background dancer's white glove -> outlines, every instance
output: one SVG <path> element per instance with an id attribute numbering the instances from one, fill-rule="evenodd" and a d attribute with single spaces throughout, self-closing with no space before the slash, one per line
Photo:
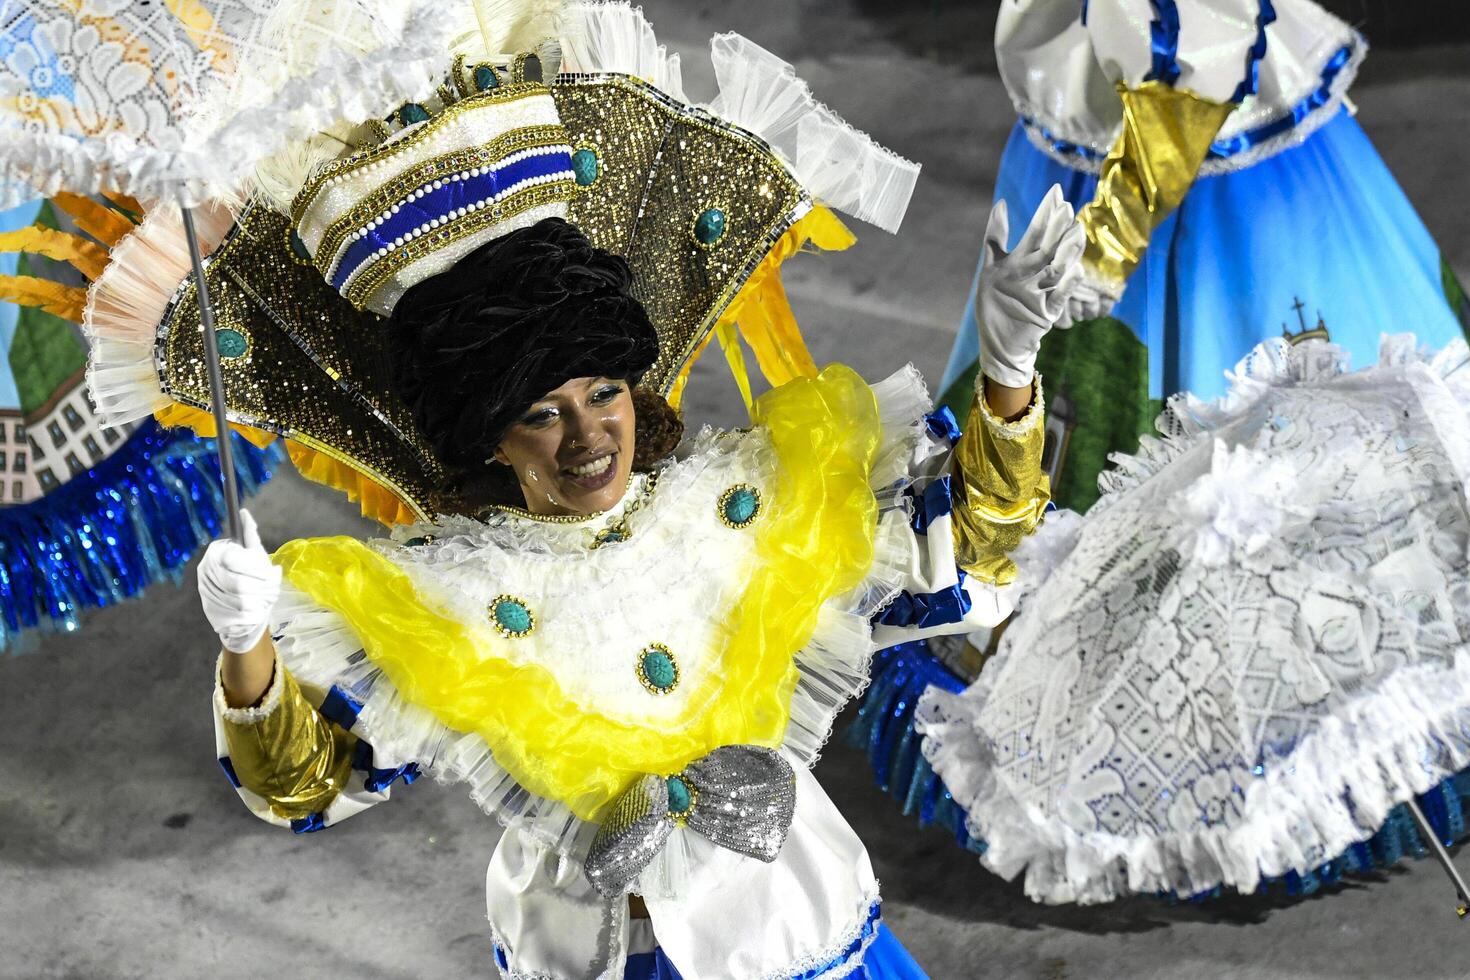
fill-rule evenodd
<path id="1" fill-rule="evenodd" d="M 985 261 L 976 288 L 975 311 L 979 328 L 980 364 L 983 375 L 1008 388 L 1029 387 L 1042 338 L 1067 312 L 1068 299 L 1082 276 L 1081 257 L 1086 244 L 1085 234 L 1058 185 L 1053 185 L 1038 207 L 1024 235 L 1012 252 L 1005 251 L 1009 228 L 1006 203 L 1002 201 L 992 209 L 985 235 Z"/>
<path id="2" fill-rule="evenodd" d="M 269 616 L 280 594 L 282 575 L 281 569 L 273 564 L 261 544 L 256 523 L 249 511 L 241 509 L 241 520 L 244 545 L 227 538 L 215 540 L 208 546 L 198 567 L 198 589 L 203 610 L 226 650 L 238 654 L 248 652 L 259 642 L 269 626 Z"/>

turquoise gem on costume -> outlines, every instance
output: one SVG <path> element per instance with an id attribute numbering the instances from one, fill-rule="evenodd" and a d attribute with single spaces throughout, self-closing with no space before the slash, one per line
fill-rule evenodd
<path id="1" fill-rule="evenodd" d="M 293 228 L 290 233 L 290 245 L 293 252 L 298 258 L 306 262 L 312 261 L 312 255 L 296 230 Z"/>
<path id="2" fill-rule="evenodd" d="M 595 182 L 600 174 L 600 162 L 595 151 L 589 148 L 582 148 L 575 151 L 572 155 L 572 166 L 575 182 L 580 186 L 589 186 Z"/>
<path id="3" fill-rule="evenodd" d="M 730 488 L 721 496 L 719 504 L 721 521 L 731 528 L 744 528 L 754 521 L 761 508 L 761 499 L 758 489 L 746 484 L 741 484 Z"/>
<path id="4" fill-rule="evenodd" d="M 652 644 L 641 653 L 638 669 L 639 679 L 650 692 L 657 694 L 669 693 L 677 684 L 679 679 L 677 664 L 668 649 L 659 644 Z"/>
<path id="5" fill-rule="evenodd" d="M 694 236 L 699 243 L 707 247 L 717 244 L 723 237 L 725 233 L 727 220 L 725 212 L 721 209 L 712 207 L 705 210 L 697 217 L 694 226 Z"/>
<path id="6" fill-rule="evenodd" d="M 498 78 L 493 68 L 487 65 L 482 65 L 475 68 L 473 75 L 477 90 L 483 92 L 496 88 L 499 84 Z"/>
<path id="7" fill-rule="evenodd" d="M 669 800 L 669 813 L 677 815 L 686 814 L 693 804 L 693 797 L 689 786 L 680 776 L 671 776 L 666 778 Z"/>
<path id="8" fill-rule="evenodd" d="M 535 621 L 529 607 L 521 600 L 509 595 L 503 595 L 496 598 L 490 605 L 492 621 L 498 632 L 507 637 L 516 638 L 527 635 L 534 629 Z"/>
<path id="9" fill-rule="evenodd" d="M 418 123 L 428 121 L 430 117 L 428 110 L 421 104 L 412 102 L 404 104 L 397 113 L 400 124 L 406 127 Z"/>
<path id="10" fill-rule="evenodd" d="M 236 359 L 244 356 L 249 351 L 249 341 L 243 332 L 232 328 L 221 328 L 216 330 L 215 335 L 218 353 L 224 359 Z"/>

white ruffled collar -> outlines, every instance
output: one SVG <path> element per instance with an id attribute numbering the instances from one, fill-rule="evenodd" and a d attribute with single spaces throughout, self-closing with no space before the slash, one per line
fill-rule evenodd
<path id="1" fill-rule="evenodd" d="M 651 473 L 635 472 L 630 475 L 625 492 L 614 506 L 605 511 L 583 516 L 558 516 L 540 515 L 515 507 L 497 507 L 481 517 L 445 516 L 433 521 L 394 528 L 390 536 L 396 543 L 418 545 L 449 537 L 481 534 L 487 529 L 502 529 L 532 548 L 539 542 L 558 551 L 575 550 L 591 550 L 627 539 L 627 519 L 646 504 L 658 485 L 658 470 Z"/>

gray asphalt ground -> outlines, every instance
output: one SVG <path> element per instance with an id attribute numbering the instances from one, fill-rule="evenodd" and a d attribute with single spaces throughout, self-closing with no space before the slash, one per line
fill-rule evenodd
<path id="1" fill-rule="evenodd" d="M 257 822 L 241 807 L 213 760 L 208 700 L 214 638 L 198 609 L 191 568 L 179 588 L 160 586 L 141 601 L 88 616 L 82 632 L 33 640 L 26 655 L 0 658 L 0 978 L 469 977 L 491 974 L 482 877 L 498 831 L 458 789 L 421 781 L 385 805 L 326 833 L 297 837 Z M 874 21 L 846 1 L 747 0 L 743 5 L 645 0 L 660 35 L 685 55 L 686 83 L 694 95 L 713 86 L 701 61 L 705 37 L 718 30 L 738 30 L 794 61 L 822 98 L 875 137 L 926 165 L 919 191 L 900 236 L 859 228 L 863 241 L 846 255 L 796 259 L 785 278 L 818 360 L 841 358 L 876 378 L 911 360 L 936 384 L 965 298 L 1011 109 L 988 64 L 988 13 L 943 20 L 927 4 L 895 5 Z M 859 754 L 834 742 L 817 769 L 823 784 L 866 841 L 884 886 L 886 921 L 935 978 L 1087 978 L 1449 978 L 1470 976 L 1470 924 L 1456 921 L 1446 880 L 1435 866 L 1420 861 L 1303 901 L 1234 898 L 1173 908 L 1147 899 L 1094 908 L 1041 908 L 957 849 L 942 831 L 917 829 L 873 786 Z M 1354 93 L 1359 116 L 1464 279 L 1470 275 L 1470 47 L 1375 54 Z M 253 504 L 268 547 L 302 535 L 372 532 L 345 501 L 285 471 Z M 690 419 L 734 424 L 742 413 L 717 358 L 709 358 L 691 388 Z"/>

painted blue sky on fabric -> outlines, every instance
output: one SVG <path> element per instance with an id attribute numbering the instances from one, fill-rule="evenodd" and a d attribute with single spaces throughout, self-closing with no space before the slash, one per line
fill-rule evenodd
<path id="1" fill-rule="evenodd" d="M 19 409 L 19 395 L 9 365 L 9 351 L 15 332 L 18 308 L 12 304 L 0 303 L 0 409 Z M 42 202 L 37 200 L 0 213 L 0 232 L 14 231 L 28 226 L 35 221 Z M 14 275 L 17 265 L 17 254 L 0 254 L 0 275 Z"/>

